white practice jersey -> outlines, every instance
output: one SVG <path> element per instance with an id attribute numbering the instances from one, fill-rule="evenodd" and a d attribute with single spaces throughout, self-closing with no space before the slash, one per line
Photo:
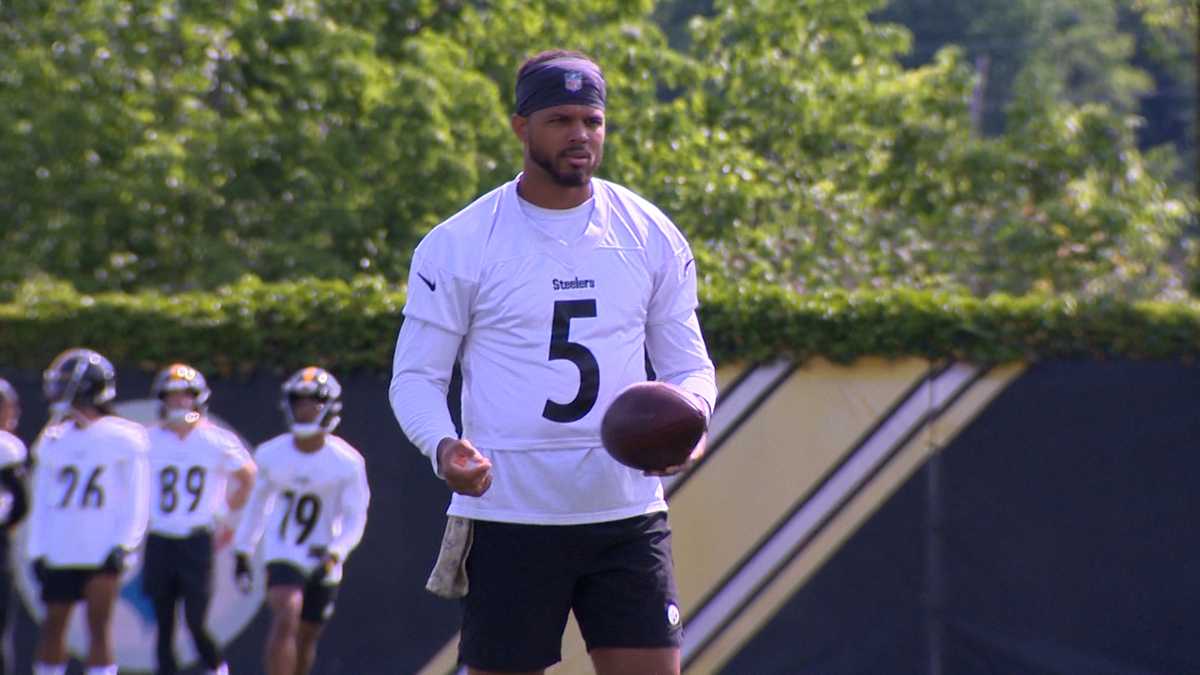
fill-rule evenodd
<path id="1" fill-rule="evenodd" d="M 253 456 L 259 468 L 255 486 L 235 536 L 235 551 L 251 555 L 262 540 L 264 562 L 286 562 L 294 565 L 307 575 L 315 569 L 318 560 L 312 553 L 313 547 L 322 547 L 336 554 L 340 561 L 326 578 L 326 584 L 341 581 L 343 563 L 360 541 L 365 528 L 370 496 L 364 461 L 358 451 L 340 437 L 328 435 L 324 446 L 315 453 L 304 453 L 295 446 L 291 433 L 278 436 L 260 445 Z"/>
<path id="2" fill-rule="evenodd" d="M 27 450 L 25 444 L 19 438 L 7 431 L 0 430 L 0 469 L 7 468 L 14 465 L 23 465 L 27 457 Z"/>
<path id="3" fill-rule="evenodd" d="M 517 192 L 518 178 L 484 196 L 430 232 L 416 250 L 410 274 L 404 324 L 398 337 L 390 396 L 394 413 L 412 442 L 436 464 L 436 446 L 442 438 L 456 435 L 444 402 L 455 358 L 463 370 L 462 433 L 492 462 L 493 485 L 481 498 L 454 493 L 448 512 L 455 516 L 507 522 L 562 525 L 609 521 L 667 509 L 660 480 L 616 463 L 602 447 L 599 430 L 604 411 L 623 387 L 647 379 L 647 355 L 659 380 L 675 384 L 703 399 L 710 411 L 716 399 L 715 375 L 697 320 L 696 268 L 687 240 L 660 210 L 627 189 L 593 178 L 592 199 L 573 209 L 553 212 L 522 202 Z"/>
<path id="4" fill-rule="evenodd" d="M 236 434 L 203 418 L 184 438 L 163 425 L 148 428 L 150 447 L 149 458 L 152 481 L 149 532 L 177 538 L 187 536 L 197 529 L 212 530 L 227 508 L 226 500 L 229 475 L 252 461 L 249 452 Z"/>
<path id="5" fill-rule="evenodd" d="M 21 469 L 25 464 L 27 456 L 27 448 L 19 438 L 7 431 L 0 430 L 0 470 L 11 468 Z M 0 488 L 0 521 L 8 518 L 14 503 L 13 495 L 4 488 Z"/>
<path id="6" fill-rule="evenodd" d="M 671 221 L 649 202 L 617 185 L 594 178 L 592 215 L 585 229 L 567 240 L 562 233 L 540 231 L 521 211 L 515 180 L 483 197 L 429 233 L 415 251 L 404 316 L 421 320 L 463 337 L 461 359 L 464 381 L 462 400 L 463 435 L 480 448 L 526 450 L 600 447 L 600 420 L 609 403 L 626 385 L 646 380 L 646 327 L 689 320 L 697 306 L 695 267 L 687 241 Z M 715 399 L 712 370 L 701 338 L 693 369 L 706 374 Z"/>
<path id="7" fill-rule="evenodd" d="M 145 429 L 137 423 L 114 416 L 105 416 L 82 428 L 69 421 L 45 431 L 38 445 L 31 493 L 31 514 L 29 521 L 28 554 L 32 560 L 43 556 L 51 567 L 98 567 L 114 547 L 120 546 L 132 551 L 140 545 L 147 526 L 149 496 L 148 441 Z"/>

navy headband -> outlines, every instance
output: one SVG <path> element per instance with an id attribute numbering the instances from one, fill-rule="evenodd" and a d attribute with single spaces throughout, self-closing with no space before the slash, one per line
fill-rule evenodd
<path id="1" fill-rule="evenodd" d="M 534 65 L 526 70 L 516 83 L 516 114 L 526 117 L 539 110 L 552 106 L 573 104 L 605 109 L 606 86 L 602 73 L 597 65 L 588 60 L 575 57 L 561 57 Z"/>

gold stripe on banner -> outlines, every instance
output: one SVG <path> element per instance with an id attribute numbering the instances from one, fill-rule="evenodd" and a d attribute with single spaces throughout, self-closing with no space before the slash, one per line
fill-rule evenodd
<path id="1" fill-rule="evenodd" d="M 457 662 L 459 635 L 457 630 L 449 641 L 444 645 L 416 675 L 450 675 L 459 672 Z M 564 635 L 563 646 L 564 662 L 571 660 L 579 654 L 587 654 L 577 624 L 572 614 Z M 726 391 L 730 386 L 740 382 L 754 368 L 738 364 L 718 368 L 716 372 L 718 391 Z M 559 672 L 557 668 L 552 672 Z"/>
<path id="2" fill-rule="evenodd" d="M 781 570 L 773 574 L 768 582 L 716 637 L 688 662 L 685 672 L 699 674 L 716 673 L 749 641 L 838 549 L 936 450 L 949 442 L 1025 369 L 1021 364 L 995 368 L 968 388 L 940 415 L 922 427 L 876 475 L 839 509 L 833 519 L 795 553 Z"/>
<path id="3" fill-rule="evenodd" d="M 740 423 L 670 497 L 670 521 L 673 534 L 673 550 L 681 608 L 686 618 L 734 572 L 740 562 L 780 522 L 803 496 L 812 490 L 883 417 L 925 378 L 930 366 L 919 358 L 896 361 L 864 359 L 849 367 L 816 359 L 797 369 L 772 391 L 762 391 L 764 398 L 757 408 L 744 411 L 751 417 Z M 564 642 L 563 662 L 547 672 L 560 675 L 592 673 L 592 667 L 576 628 L 572 625 Z"/>

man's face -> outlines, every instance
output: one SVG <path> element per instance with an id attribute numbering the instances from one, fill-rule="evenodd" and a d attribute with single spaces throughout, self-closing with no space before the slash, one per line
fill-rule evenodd
<path id="1" fill-rule="evenodd" d="M 0 401 L 0 430 L 15 432 L 17 428 L 21 411 L 19 405 L 16 401 L 8 400 Z"/>
<path id="2" fill-rule="evenodd" d="M 191 391 L 173 391 L 166 394 L 163 398 L 163 402 L 167 408 L 191 410 L 195 407 L 196 396 Z"/>
<path id="3" fill-rule="evenodd" d="M 531 163 L 540 168 L 557 184 L 564 187 L 581 187 L 588 183 L 601 162 L 605 133 L 605 119 L 603 110 L 583 105 L 560 105 L 536 111 L 527 118 L 514 117 L 514 130 L 525 144 L 527 165 Z"/>
<path id="4" fill-rule="evenodd" d="M 321 401 L 311 396 L 305 396 L 303 397 L 293 397 L 291 400 L 292 412 L 294 420 L 300 424 L 316 422 L 322 406 Z"/>

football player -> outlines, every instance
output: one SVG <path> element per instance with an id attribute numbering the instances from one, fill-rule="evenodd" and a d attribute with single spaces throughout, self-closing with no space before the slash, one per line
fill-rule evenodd
<path id="1" fill-rule="evenodd" d="M 157 625 L 157 662 L 159 675 L 176 675 L 178 667 L 173 648 L 177 604 L 183 600 L 185 620 L 199 656 L 210 674 L 227 675 L 228 670 L 219 648 L 204 624 L 212 594 L 212 575 L 215 545 L 214 536 L 228 537 L 228 527 L 219 524 L 226 509 L 237 511 L 245 505 L 252 488 L 256 469 L 250 454 L 236 434 L 211 422 L 205 414 L 212 394 L 203 375 L 190 365 L 175 363 L 161 370 L 152 383 L 151 395 L 159 401 L 160 424 L 149 428 L 150 451 L 149 458 L 153 485 L 143 573 L 143 589 L 154 602 Z"/>
<path id="2" fill-rule="evenodd" d="M 9 533 L 25 516 L 27 509 L 27 493 L 24 482 L 27 453 L 24 443 L 14 435 L 18 425 L 21 410 L 17 393 L 8 381 L 0 377 L 0 528 L 0 582 L 0 636 L 4 635 L 7 626 L 8 604 L 12 587 L 12 573 L 10 569 Z M 4 650 L 4 641 L 0 638 L 0 673 L 8 673 L 8 658 Z"/>
<path id="3" fill-rule="evenodd" d="M 441 556 L 461 556 L 469 577 L 465 599 L 459 659 L 473 672 L 540 672 L 560 660 L 561 638 L 569 611 L 574 611 L 597 673 L 679 673 L 681 629 L 661 478 L 618 465 L 602 447 L 599 431 L 604 409 L 625 386 L 646 379 L 646 353 L 658 378 L 692 393 L 708 414 L 716 399 L 715 375 L 697 320 L 696 264 L 685 236 L 657 207 L 624 187 L 593 177 L 602 157 L 606 130 L 606 83 L 598 65 L 580 53 L 557 50 L 533 56 L 518 69 L 511 129 L 524 147 L 523 172 L 428 232 L 413 255 L 403 324 L 397 340 L 390 397 L 398 422 L 453 492 L 449 522 L 469 521 L 470 537 L 453 536 L 449 524 Z M 457 435 L 445 401 L 455 360 L 462 369 L 462 438 Z M 469 548 L 447 551 L 448 542 L 472 541 Z M 703 438 L 690 456 L 693 462 L 704 452 Z M 659 473 L 681 472 L 687 462 Z"/>
<path id="4" fill-rule="evenodd" d="M 235 581 L 248 593 L 253 576 L 251 558 L 261 539 L 266 570 L 267 600 L 273 616 L 264 656 L 267 675 L 303 675 L 311 670 L 322 628 L 332 615 L 345 561 L 364 533 L 370 496 L 363 459 L 355 448 L 332 433 L 339 423 L 342 406 L 340 384 L 329 372 L 317 367 L 302 368 L 283 383 L 281 405 L 288 431 L 260 445 L 255 452 L 259 473 L 252 495 L 235 535 L 236 564 Z"/>
<path id="5" fill-rule="evenodd" d="M 140 546 L 147 524 L 149 499 L 148 440 L 144 427 L 114 415 L 111 405 L 116 395 L 116 373 L 108 359 L 89 349 L 71 349 L 56 357 L 44 373 L 44 392 L 51 408 L 52 420 L 62 420 L 46 428 L 35 447 L 28 549 L 46 610 L 35 655 L 34 675 L 63 675 L 68 664 L 65 636 L 70 614 L 77 601 L 86 601 L 89 642 L 85 675 L 114 675 L 117 671 L 110 624 L 126 559 Z"/>

